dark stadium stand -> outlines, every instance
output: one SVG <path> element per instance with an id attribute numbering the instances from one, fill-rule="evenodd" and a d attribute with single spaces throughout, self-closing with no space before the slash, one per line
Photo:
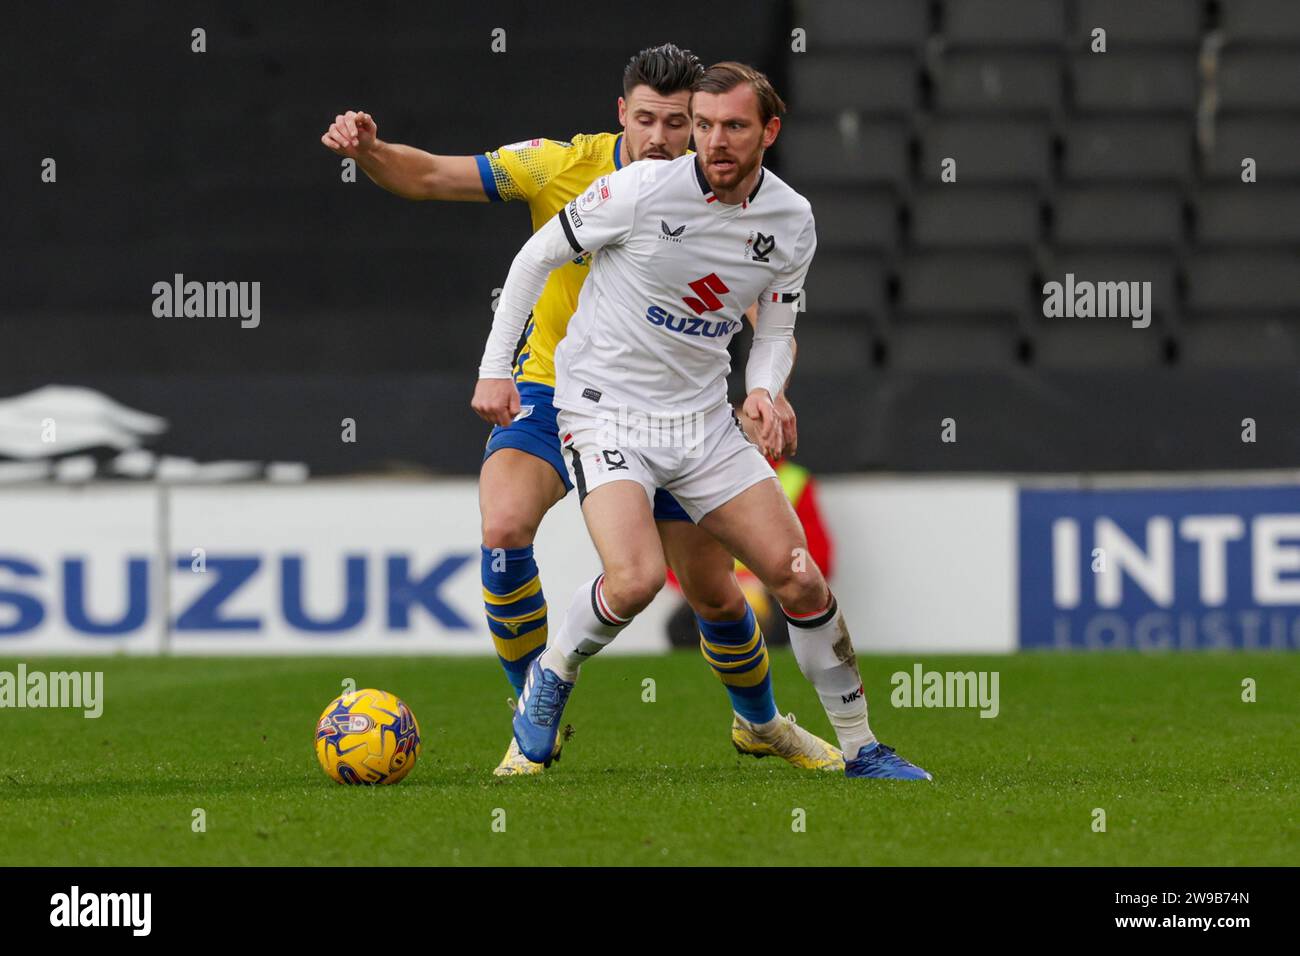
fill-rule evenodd
<path id="1" fill-rule="evenodd" d="M 1300 461 L 1300 427 L 1275 425 L 1268 443 L 1242 448 L 1229 427 L 1247 415 L 1294 423 L 1300 334 L 1300 2 L 1280 0 L 766 0 L 735 7 L 746 24 L 701 21 L 692 2 L 620 5 L 617 30 L 519 0 L 482 9 L 327 3 L 302 11 L 243 0 L 218 6 L 179 2 L 151 21 L 116 6 L 83 17 L 59 6 L 13 12 L 0 67 L 7 89 L 41 88 L 15 105 L 19 138 L 7 151 L 19 174 L 0 225 L 5 395 L 55 382 L 92 385 L 173 421 L 169 441 L 200 457 L 274 457 L 281 446 L 325 473 L 406 462 L 448 473 L 476 470 L 483 430 L 467 406 L 492 300 L 529 225 L 523 207 L 404 203 L 364 181 L 346 186 L 318 136 L 337 111 L 362 106 L 377 115 L 381 136 L 443 153 L 472 153 L 523 138 L 614 128 L 621 64 L 640 46 L 672 40 L 711 60 L 742 58 L 768 71 L 791 108 L 769 164 L 814 203 L 819 236 L 792 395 L 801 417 L 801 458 L 817 471 L 1275 467 Z M 159 320 L 149 312 L 151 284 L 179 272 L 196 279 L 261 280 L 266 318 L 256 333 L 210 320 Z M 1125 319 L 1044 318 L 1041 288 L 1069 273 L 1093 281 L 1150 281 L 1154 306 L 1150 329 L 1133 329 Z M 335 423 L 342 414 L 380 415 L 361 451 L 299 441 L 313 406 Z M 950 414 L 968 422 L 958 447 L 937 443 L 938 420 Z M 50 70 L 52 37 L 80 51 L 75 69 Z M 1218 395 L 1223 441 L 1207 442 L 1206 395 Z M 510 54 L 491 54 L 489 32 L 507 26 Z M 58 185 L 38 182 L 45 156 L 58 159 Z M 208 30 L 208 53 L 188 51 L 193 26 Z M 1107 53 L 1089 52 L 1095 26 L 1107 29 Z M 1258 162 L 1258 183 L 1241 182 L 1243 157 Z M 808 52 L 790 52 L 793 28 L 804 29 Z M 957 182 L 942 181 L 942 160 L 957 160 Z M 1091 401 L 1104 388 L 1128 402 Z M 1016 415 L 1015 436 L 994 427 Z M 285 402 L 295 388 L 314 404 Z"/>
<path id="2" fill-rule="evenodd" d="M 885 375 L 892 370 L 994 366 L 1012 360 L 1048 376 L 1055 369 L 1131 369 L 1187 363 L 1195 367 L 1285 366 L 1300 319 L 1300 267 L 1296 185 L 1300 166 L 1300 39 L 1295 35 L 1298 4 L 1195 0 L 1023 0 L 950 0 L 929 5 L 887 2 L 827 3 L 811 0 L 802 6 L 809 23 L 840 23 L 853 7 L 867 23 L 890 23 L 881 36 L 837 31 L 833 50 L 794 57 L 783 171 L 792 181 L 832 183 L 839 192 L 836 226 L 819 232 L 822 252 L 809 283 L 810 309 L 844 311 L 846 260 L 824 270 L 825 254 L 861 256 L 864 278 L 880 278 L 878 290 L 866 292 Z M 1155 320 L 1150 331 L 1092 319 L 1043 318 L 1040 285 L 1069 271 L 1082 281 L 1151 281 Z M 846 208 L 881 211 L 894 204 L 904 225 L 896 244 L 890 231 L 868 243 L 850 240 L 838 219 Z M 1257 184 L 1241 183 L 1241 161 L 1254 157 L 1263 171 Z M 942 182 L 942 163 L 949 156 L 957 161 L 957 182 Z M 1092 30 L 1106 28 L 1107 52 L 1091 52 Z M 872 166 L 855 161 L 869 135 Z M 875 319 L 882 294 L 887 302 L 883 322 Z M 828 170 L 835 161 L 853 165 L 853 170 Z"/>

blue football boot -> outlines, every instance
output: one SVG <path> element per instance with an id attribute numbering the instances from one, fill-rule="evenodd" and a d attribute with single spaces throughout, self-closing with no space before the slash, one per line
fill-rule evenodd
<path id="1" fill-rule="evenodd" d="M 534 763 L 549 764 L 555 749 L 563 711 L 575 683 L 562 680 L 554 671 L 541 667 L 540 656 L 530 664 L 513 720 L 514 733 L 522 754 Z"/>
<path id="2" fill-rule="evenodd" d="M 889 746 L 877 742 L 861 748 L 856 757 L 845 762 L 845 776 L 851 778 L 866 778 L 916 780 L 933 780 L 931 774 L 901 757 Z"/>

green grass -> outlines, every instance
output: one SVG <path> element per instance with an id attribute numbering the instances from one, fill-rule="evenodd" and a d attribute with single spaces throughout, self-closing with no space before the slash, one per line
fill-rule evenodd
<path id="1" fill-rule="evenodd" d="M 876 733 L 935 774 L 933 784 L 865 781 L 799 771 L 773 759 L 742 758 L 729 747 L 726 694 L 697 654 L 602 658 L 588 665 L 565 718 L 578 728 L 561 762 L 539 778 L 495 779 L 490 774 L 509 740 L 508 687 L 493 659 L 29 659 L 28 670 L 105 670 L 105 709 L 98 721 L 64 710 L 0 710 L 5 758 L 0 774 L 0 865 L 68 865 L 457 864 L 1240 865 L 1295 864 L 1299 856 L 1300 678 L 1295 657 L 1275 655 L 925 657 L 926 669 L 1000 671 L 1001 714 L 982 720 L 974 710 L 896 709 L 890 705 L 890 674 L 913 667 L 914 658 L 861 657 Z M 314 721 L 346 677 L 402 695 L 415 712 L 424 736 L 424 752 L 409 778 L 394 787 L 348 788 L 331 783 L 315 764 Z M 773 657 L 778 704 L 827 737 L 828 723 L 788 651 Z M 1258 703 L 1240 701 L 1244 677 L 1258 681 Z M 191 832 L 192 809 L 206 810 L 207 832 Z M 642 702 L 642 679 L 656 680 L 657 702 Z M 1106 810 L 1107 833 L 1092 832 L 1092 810 Z M 793 809 L 806 811 L 806 832 L 792 832 Z M 504 834 L 490 829 L 496 807 L 506 810 Z"/>

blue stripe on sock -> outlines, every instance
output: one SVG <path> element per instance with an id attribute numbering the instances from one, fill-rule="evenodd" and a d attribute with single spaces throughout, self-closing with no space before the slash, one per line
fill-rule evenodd
<path id="1" fill-rule="evenodd" d="M 537 594 L 506 604 L 495 604 L 491 605 L 485 604 L 487 611 L 497 618 L 515 618 L 535 611 L 545 603 L 544 594 L 539 590 Z"/>
<path id="2" fill-rule="evenodd" d="M 507 677 L 515 691 L 516 697 L 522 694 L 528 668 L 531 663 L 546 650 L 545 644 L 544 644 L 529 652 L 522 657 L 515 661 L 508 661 L 497 655 Z"/>
<path id="3" fill-rule="evenodd" d="M 758 647 L 747 657 L 740 657 L 736 660 L 749 660 L 743 667 L 730 667 L 722 666 L 728 662 L 720 660 L 717 656 L 705 651 L 705 657 L 711 664 L 715 664 L 720 672 L 730 675 L 736 675 L 745 673 L 761 665 L 765 657 Z"/>
<path id="4" fill-rule="evenodd" d="M 777 717 L 770 670 L 761 682 L 751 687 L 736 687 L 723 683 L 731 701 L 732 709 L 742 717 L 754 723 L 764 723 Z M 696 615 L 697 624 L 705 639 L 716 645 L 742 646 L 753 638 L 756 622 L 752 608 L 747 603 L 745 617 L 735 621 L 707 621 Z M 705 650 L 706 659 L 722 662 L 739 660 L 759 654 L 757 646 L 746 654 L 715 654 Z M 758 655 L 753 665 L 737 670 L 729 670 L 728 673 L 743 673 L 762 663 L 762 655 Z M 765 647 L 765 641 L 760 637 L 760 646 Z"/>
<path id="5" fill-rule="evenodd" d="M 495 594 L 507 594 L 523 585 L 537 575 L 538 571 L 534 557 L 532 544 L 522 548 L 506 549 L 490 549 L 481 545 L 481 576 L 483 587 Z M 499 563 L 496 550 L 502 551 L 505 561 L 505 568 L 499 571 L 493 568 L 494 563 Z"/>
<path id="6" fill-rule="evenodd" d="M 701 632 L 710 643 L 718 644 L 741 645 L 749 642 L 753 635 L 756 620 L 752 609 L 746 602 L 746 612 L 743 618 L 733 621 L 708 621 L 696 615 L 697 624 Z"/>
<path id="7" fill-rule="evenodd" d="M 499 556 L 497 550 L 481 546 L 481 585 L 492 594 L 503 595 L 516 590 L 538 575 L 533 546 L 529 545 L 521 548 L 502 549 Z M 544 644 L 515 661 L 507 661 L 498 655 L 498 659 L 517 696 L 522 693 L 528 667 L 545 649 Z M 537 594 L 506 605 L 485 605 L 485 612 L 500 617 L 515 617 L 539 609 L 546 601 L 540 588 Z M 489 630 L 500 637 L 513 637 L 507 628 L 488 619 Z M 524 624 L 519 634 L 524 634 L 546 624 L 546 617 Z M 504 557 L 504 568 L 496 571 L 494 564 L 501 565 L 500 557 Z"/>

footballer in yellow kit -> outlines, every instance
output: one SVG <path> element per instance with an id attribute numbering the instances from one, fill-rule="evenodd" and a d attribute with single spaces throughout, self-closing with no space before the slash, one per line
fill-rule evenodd
<path id="1" fill-rule="evenodd" d="M 560 449 L 553 398 L 555 380 L 554 349 L 563 338 L 589 268 L 590 256 L 580 255 L 551 274 L 526 326 L 513 372 L 520 396 L 520 416 L 507 427 L 493 426 L 486 445 L 484 458 L 501 448 L 516 448 L 551 462 L 568 492 L 572 486 Z M 576 134 L 571 141 L 537 139 L 511 144 L 475 157 L 485 193 L 492 201 L 526 200 L 529 206 L 534 232 L 587 187 L 596 188 L 596 180 L 622 167 L 620 155 L 623 133 Z"/>
<path id="2" fill-rule="evenodd" d="M 511 144 L 475 157 L 486 195 L 493 201 L 527 200 L 534 232 L 576 196 L 600 178 L 620 168 L 621 133 L 576 134 L 570 142 L 537 139 Z M 553 354 L 576 307 L 579 293 L 588 273 L 589 257 L 584 254 L 554 272 L 545 287 L 525 332 L 524 344 L 515 366 L 515 382 L 554 386 Z"/>

